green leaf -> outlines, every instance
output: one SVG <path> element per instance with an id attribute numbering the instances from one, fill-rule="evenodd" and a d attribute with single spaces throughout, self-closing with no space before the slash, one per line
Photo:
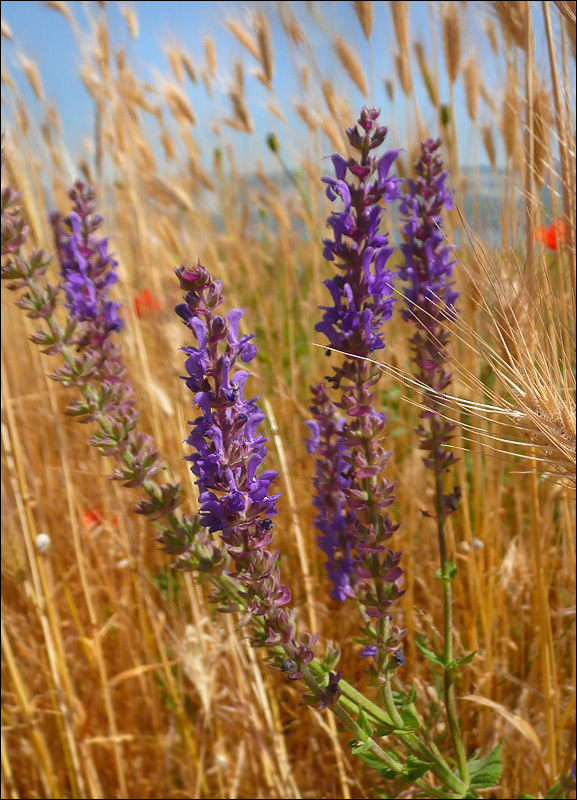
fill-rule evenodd
<path id="1" fill-rule="evenodd" d="M 499 781 L 502 775 L 503 769 L 501 758 L 501 752 L 502 744 L 499 744 L 493 751 L 483 758 L 479 760 L 472 758 L 469 762 L 470 786 L 477 788 L 489 788 L 495 786 Z"/>
<path id="2" fill-rule="evenodd" d="M 373 769 L 385 780 L 392 780 L 396 778 L 398 773 L 394 770 L 381 762 L 374 753 L 369 750 L 369 742 L 364 743 L 354 740 L 348 743 L 353 754 L 361 758 L 367 765 Z M 397 760 L 394 755 L 390 753 L 391 758 Z"/>
<path id="3" fill-rule="evenodd" d="M 399 711 L 403 724 L 401 728 L 392 724 L 385 723 L 377 726 L 373 733 L 374 737 L 381 737 L 391 735 L 402 735 L 407 734 L 419 729 L 420 725 L 416 714 L 414 710 L 409 708 L 405 708 Z"/>
<path id="4" fill-rule="evenodd" d="M 385 737 L 392 734 L 395 729 L 393 725 L 388 723 L 384 723 L 375 727 L 374 734 L 373 734 L 376 738 Z"/>
<path id="5" fill-rule="evenodd" d="M 458 572 L 457 568 L 453 559 L 451 558 L 445 563 L 444 568 L 439 569 L 436 574 L 436 579 L 449 582 L 453 581 L 457 576 Z"/>
<path id="6" fill-rule="evenodd" d="M 463 664 L 470 664 L 471 662 L 475 657 L 475 655 L 480 651 L 476 650 L 472 650 L 474 651 L 467 656 L 460 656 L 462 657 L 457 659 L 457 663 L 460 667 Z"/>
<path id="7" fill-rule="evenodd" d="M 450 669 L 454 669 L 464 665 L 471 663 L 475 655 L 478 651 L 476 650 L 469 654 L 452 661 L 447 665 Z"/>
<path id="8" fill-rule="evenodd" d="M 426 774 L 434 764 L 422 761 L 415 756 L 410 755 L 407 760 L 403 769 L 403 778 L 408 783 L 415 781 Z"/>
<path id="9" fill-rule="evenodd" d="M 359 707 L 359 715 L 358 724 L 362 731 L 367 737 L 371 737 L 373 734 L 373 729 L 366 717 L 361 707 Z"/>
<path id="10" fill-rule="evenodd" d="M 420 729 L 419 721 L 415 711 L 410 708 L 405 708 L 400 711 L 400 715 L 403 721 L 403 725 L 402 729 L 396 729 L 394 733 L 407 733 Z"/>
<path id="11" fill-rule="evenodd" d="M 458 666 L 466 665 L 471 663 L 478 650 L 476 650 L 465 656 L 458 658 L 455 663 Z"/>
<path id="12" fill-rule="evenodd" d="M 425 657 L 430 661 L 444 667 L 445 665 L 443 658 L 439 655 L 429 650 L 416 638 L 415 642 L 418 648 Z"/>

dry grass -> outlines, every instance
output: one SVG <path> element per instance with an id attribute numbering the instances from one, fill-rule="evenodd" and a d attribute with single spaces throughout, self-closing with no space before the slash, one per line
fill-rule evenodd
<path id="1" fill-rule="evenodd" d="M 2 797 L 340 798 L 377 796 L 373 776 L 355 763 L 331 715 L 301 706 L 299 688 L 271 670 L 234 629 L 234 619 L 214 614 L 204 588 L 170 570 L 144 522 L 130 511 L 137 495 L 106 480 L 107 465 L 84 444 L 89 433 L 61 413 L 70 395 L 45 376 L 55 365 L 22 335 L 34 330 L 2 289 Z M 468 237 L 456 212 L 448 222 L 463 241 L 457 278 L 462 295 L 454 339 L 455 403 L 450 412 L 460 423 L 455 481 L 463 488 L 462 508 L 452 519 L 448 537 L 456 562 L 454 630 L 458 652 L 479 651 L 456 685 L 467 748 L 488 750 L 504 739 L 505 773 L 493 796 L 507 798 L 519 791 L 543 797 L 559 771 L 569 769 L 575 754 L 575 526 L 571 480 L 575 473 L 574 370 L 575 156 L 570 3 L 543 4 L 532 23 L 545 27 L 550 63 L 535 63 L 530 95 L 517 49 L 526 47 L 525 4 L 498 2 L 484 27 L 505 81 L 495 98 L 475 80 L 476 65 L 454 52 L 445 63 L 441 49 L 450 20 L 466 38 L 469 12 L 461 3 L 437 16 L 438 28 L 426 51 L 413 39 L 408 3 L 390 4 L 401 61 L 398 81 L 383 73 L 374 49 L 375 82 L 397 98 L 406 97 L 409 139 L 392 142 L 414 153 L 421 123 L 450 139 L 449 167 L 458 178 L 456 130 L 443 128 L 441 66 L 446 85 L 467 88 L 470 115 L 494 169 L 502 146 L 507 154 L 500 249 L 493 251 L 480 230 Z M 97 109 L 97 130 L 80 168 L 97 184 L 107 231 L 121 265 L 118 290 L 127 324 L 122 340 L 145 431 L 151 433 L 194 510 L 195 491 L 183 458 L 190 399 L 180 380 L 186 332 L 171 310 L 179 298 L 171 268 L 200 258 L 224 283 L 229 308 L 244 307 L 247 330 L 256 328 L 259 353 L 252 385 L 271 417 L 270 466 L 278 470 L 283 497 L 275 530 L 301 624 L 342 643 L 345 678 L 366 687 L 365 666 L 357 656 L 357 616 L 332 601 L 327 593 L 312 520 L 310 481 L 313 465 L 303 443 L 309 386 L 328 370 L 322 348 L 312 347 L 318 305 L 327 300 L 322 280 L 333 272 L 320 256 L 328 205 L 319 189 L 320 157 L 344 147 L 342 132 L 358 102 L 345 97 L 336 75 L 321 75 L 300 17 L 282 3 L 277 11 L 297 69 L 306 68 L 309 88 L 289 106 L 276 97 L 271 20 L 256 15 L 252 31 L 229 19 L 228 31 L 259 64 L 256 77 L 238 64 L 224 91 L 233 113 L 200 120 L 184 77 L 201 77 L 195 91 L 217 92 L 217 51 L 211 38 L 204 41 L 204 60 L 186 65 L 181 48 L 174 51 L 173 76 L 152 87 L 134 70 L 98 8 L 95 41 L 80 41 L 82 76 Z M 415 682 L 421 708 L 443 750 L 449 741 L 438 710 L 438 680 L 415 650 L 414 636 L 425 633 L 434 647 L 441 639 L 442 604 L 433 579 L 439 563 L 434 527 L 424 514 L 432 491 L 415 441 L 419 393 L 400 388 L 410 357 L 403 323 L 393 321 L 387 336 L 383 400 L 391 431 L 391 475 L 399 483 L 392 515 L 402 523 L 395 544 L 404 550 L 407 584 L 398 619 L 408 630 L 404 682 Z M 49 247 L 48 209 L 65 209 L 71 157 L 63 146 L 58 112 L 43 99 L 51 90 L 29 57 L 20 63 L 37 96 L 27 108 L 18 89 L 23 80 L 2 66 L 3 95 L 14 119 L 6 147 L 9 180 L 21 190 L 33 245 Z M 245 176 L 229 136 L 254 135 L 252 92 L 255 79 L 265 84 L 282 153 L 290 151 L 297 117 L 309 126 L 298 148 L 302 192 L 276 181 L 255 163 L 256 182 Z M 353 86 L 366 95 L 365 60 L 343 36 L 319 24 L 316 35 L 334 49 Z M 566 223 L 565 235 L 553 252 L 532 237 L 545 220 L 536 179 L 552 190 L 553 215 Z M 369 3 L 356 3 L 350 20 L 375 42 Z M 160 310 L 136 316 L 134 299 L 144 287 L 159 299 Z M 202 159 L 197 130 L 214 123 L 212 163 Z M 49 2 L 76 30 L 75 10 L 64 3 Z M 130 36 L 139 35 L 136 13 L 123 10 Z M 43 532 L 52 538 L 49 549 L 41 553 L 34 542 Z M 431 102 L 416 114 L 419 85 Z M 519 228 L 519 196 L 527 214 Z"/>
<path id="2" fill-rule="evenodd" d="M 334 49 L 337 56 L 347 73 L 352 82 L 356 85 L 363 96 L 367 96 L 367 85 L 366 80 L 361 62 L 356 54 L 347 43 L 345 39 L 337 33 L 334 38 Z"/>
<path id="3" fill-rule="evenodd" d="M 354 0 L 353 5 L 355 12 L 363 30 L 364 35 L 367 40 L 370 38 L 374 22 L 374 4 L 372 0 Z"/>

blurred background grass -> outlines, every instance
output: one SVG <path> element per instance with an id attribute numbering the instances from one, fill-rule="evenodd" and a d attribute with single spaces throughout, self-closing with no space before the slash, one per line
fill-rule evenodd
<path id="1" fill-rule="evenodd" d="M 116 293 L 128 323 L 121 337 L 144 426 L 187 490 L 189 510 L 195 508 L 195 487 L 182 459 L 191 402 L 180 379 L 186 332 L 171 310 L 180 297 L 172 268 L 199 259 L 224 283 L 229 308 L 244 307 L 246 330 L 256 330 L 259 353 L 251 386 L 271 416 L 270 466 L 279 470 L 283 495 L 275 528 L 284 578 L 290 583 L 302 626 L 341 643 L 346 680 L 366 686 L 365 665 L 358 657 L 356 612 L 329 599 L 312 521 L 311 486 L 313 463 L 304 446 L 309 386 L 329 370 L 313 326 L 326 293 L 321 280 L 333 274 L 320 249 L 328 208 L 319 179 L 329 169 L 321 157 L 346 150 L 343 129 L 354 122 L 363 101 L 381 107 L 390 147 L 401 147 L 400 172 L 408 175 L 422 137 L 441 135 L 458 207 L 447 221 L 449 236 L 459 244 L 457 278 L 462 297 L 454 347 L 460 458 L 456 476 L 464 502 L 449 531 L 460 577 L 455 586 L 457 648 L 479 652 L 456 686 L 467 748 L 488 750 L 504 739 L 504 775 L 494 797 L 543 793 L 575 758 L 574 285 L 575 243 L 575 3 L 132 3 L 9 3 L 3 3 L 2 93 L 8 182 L 21 191 L 33 246 L 52 248 L 47 212 L 68 209 L 66 190 L 77 174 L 94 184 L 121 271 Z M 301 695 L 247 646 L 231 617 L 215 616 L 191 576 L 173 573 L 142 520 L 130 512 L 136 496 L 108 482 L 106 464 L 85 445 L 85 431 L 61 414 L 69 394 L 45 376 L 54 366 L 24 336 L 35 329 L 2 290 L 2 797 L 375 797 L 374 777 L 352 759 L 330 713 L 297 706 Z M 412 642 L 421 633 L 438 646 L 443 612 L 434 579 L 438 564 L 433 524 L 424 515 L 432 491 L 416 445 L 417 397 L 392 372 L 410 370 L 407 330 L 398 317 L 389 324 L 382 397 L 393 449 L 389 477 L 399 482 L 392 516 L 402 524 L 393 546 L 403 550 L 408 589 L 397 616 L 409 632 L 403 682 L 416 685 L 424 715 L 441 747 L 449 743 L 438 701 L 439 682 Z M 45 554 L 33 544 L 39 532 L 52 538 Z M 412 796 L 407 787 L 395 787 L 390 796 Z M 390 236 L 400 241 L 393 216 Z M 272 132 L 279 147 L 266 145 Z"/>

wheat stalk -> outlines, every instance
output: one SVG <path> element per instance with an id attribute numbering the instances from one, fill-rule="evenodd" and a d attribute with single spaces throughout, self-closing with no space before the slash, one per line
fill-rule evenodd
<path id="1" fill-rule="evenodd" d="M 514 162 L 518 159 L 520 148 L 520 136 L 517 122 L 519 119 L 520 110 L 519 105 L 519 97 L 513 76 L 511 76 L 504 93 L 502 109 L 501 124 L 501 129 L 507 157 Z"/>
<path id="2" fill-rule="evenodd" d="M 491 49 L 494 55 L 497 56 L 499 52 L 499 48 L 496 27 L 493 20 L 489 17 L 487 17 L 484 23 L 485 31 L 487 35 Z"/>
<path id="3" fill-rule="evenodd" d="M 121 12 L 123 17 L 125 21 L 132 39 L 138 39 L 139 33 L 139 27 L 138 18 L 134 9 L 132 9 L 126 6 L 121 6 Z"/>
<path id="4" fill-rule="evenodd" d="M 163 93 L 168 106 L 173 116 L 183 124 L 196 125 L 196 117 L 185 94 L 177 87 L 172 84 L 165 86 Z"/>
<path id="5" fill-rule="evenodd" d="M 12 32 L 7 22 L 2 18 L 0 24 L 1 36 L 10 42 L 12 39 Z"/>
<path id="6" fill-rule="evenodd" d="M 409 17 L 410 3 L 403 0 L 400 2 L 390 2 L 389 6 L 394 27 L 396 39 L 399 51 L 395 58 L 395 62 L 398 76 L 403 90 L 406 96 L 410 94 L 412 86 L 410 51 L 410 21 Z"/>
<path id="7" fill-rule="evenodd" d="M 44 92 L 39 72 L 36 63 L 27 57 L 19 53 L 19 60 L 23 71 L 38 100 L 43 101 L 44 99 Z"/>
<path id="8" fill-rule="evenodd" d="M 477 59 L 472 55 L 464 65 L 463 74 L 466 92 L 467 110 L 470 118 L 474 121 L 477 119 L 481 84 Z"/>
<path id="9" fill-rule="evenodd" d="M 354 0 L 353 7 L 363 30 L 364 35 L 367 40 L 370 38 L 374 22 L 374 5 L 372 0 Z"/>
<path id="10" fill-rule="evenodd" d="M 533 115 L 533 172 L 538 185 L 543 186 L 546 176 L 546 170 L 550 163 L 549 158 L 550 150 L 549 133 L 553 119 L 550 106 L 550 94 L 542 82 L 538 81 L 536 87 L 532 111 Z"/>
<path id="11" fill-rule="evenodd" d="M 438 88 L 429 69 L 429 60 L 426 55 L 422 42 L 416 41 L 414 44 L 414 51 L 417 57 L 417 61 L 421 74 L 421 76 L 431 102 L 434 107 L 437 108 L 439 104 Z"/>
<path id="12" fill-rule="evenodd" d="M 270 26 L 266 15 L 260 10 L 254 14 L 254 25 L 259 55 L 259 60 L 262 66 L 262 75 L 261 80 L 268 89 L 272 92 L 272 81 L 274 73 L 274 67 L 273 50 L 270 31 Z"/>
<path id="13" fill-rule="evenodd" d="M 239 24 L 232 19 L 228 19 L 225 24 L 228 29 L 239 42 L 243 46 L 258 60 L 260 60 L 260 53 L 259 48 L 247 31 Z"/>
<path id="14" fill-rule="evenodd" d="M 206 64 L 209 73 L 212 78 L 216 77 L 217 72 L 216 49 L 213 38 L 209 36 L 203 38 L 204 47 Z"/>
<path id="15" fill-rule="evenodd" d="M 442 11 L 442 18 L 443 38 L 446 68 L 451 85 L 456 81 L 459 74 L 461 62 L 461 27 L 458 8 L 456 3 L 450 2 L 443 4 Z"/>
<path id="16" fill-rule="evenodd" d="M 363 96 L 367 96 L 367 85 L 362 66 L 358 58 L 343 38 L 339 34 L 335 34 L 333 42 L 333 46 L 339 60 L 346 71 L 350 78 L 357 87 Z"/>
<path id="17" fill-rule="evenodd" d="M 481 130 L 482 140 L 493 172 L 496 172 L 496 151 L 493 133 L 491 125 L 484 125 Z"/>
<path id="18" fill-rule="evenodd" d="M 505 37 L 511 40 L 519 47 L 525 49 L 525 36 L 524 32 L 525 24 L 525 17 L 527 13 L 527 3 L 522 0 L 495 0 L 490 4 L 499 21 Z"/>

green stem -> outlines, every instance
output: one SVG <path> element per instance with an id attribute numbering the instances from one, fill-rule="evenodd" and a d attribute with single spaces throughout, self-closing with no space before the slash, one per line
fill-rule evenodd
<path id="1" fill-rule="evenodd" d="M 469 782 L 466 758 L 464 758 L 466 778 L 461 773 L 461 780 L 453 774 L 445 760 L 438 750 L 434 751 L 428 748 L 415 733 L 405 733 L 400 736 L 403 746 L 414 755 L 432 765 L 431 770 L 442 783 L 457 793 L 466 792 Z M 382 682 L 382 692 L 384 704 L 393 725 L 399 729 L 403 729 L 404 722 L 395 705 L 391 687 L 391 674 L 385 659 L 381 657 L 378 667 Z M 378 535 L 382 521 L 381 515 L 375 505 L 372 491 L 376 478 L 363 481 L 367 496 L 367 513 Z M 379 554 L 374 554 L 371 559 L 371 571 L 379 605 L 385 602 L 385 587 L 382 580 Z M 388 641 L 390 629 L 390 618 L 381 616 L 377 623 L 377 639 L 384 642 Z M 360 399 L 362 394 L 362 389 L 369 376 L 366 374 L 367 364 L 359 365 L 357 376 L 357 390 Z M 367 463 L 371 464 L 370 441 L 364 437 L 362 445 Z"/>
<path id="2" fill-rule="evenodd" d="M 458 718 L 454 685 L 453 680 L 453 669 L 450 665 L 453 660 L 452 621 L 452 592 L 451 581 L 448 576 L 449 560 L 445 529 L 445 517 L 442 473 L 438 470 L 435 474 L 435 504 L 440 555 L 443 592 L 444 624 L 444 684 L 446 713 L 451 737 L 457 760 L 459 774 L 464 784 L 469 785 L 469 772 L 466 754 L 461 735 Z"/>
<path id="3" fill-rule="evenodd" d="M 368 749 L 385 765 L 398 774 L 402 773 L 403 769 L 403 764 L 392 757 L 377 744 L 373 739 L 369 737 L 356 722 L 341 703 L 338 702 L 330 709 L 336 716 L 354 736 L 358 740 L 364 742 L 368 740 Z M 304 672 L 303 679 L 316 697 L 319 697 L 322 691 L 313 674 L 309 667 L 305 667 Z"/>
<path id="4" fill-rule="evenodd" d="M 311 216 L 311 209 L 309 200 L 302 186 L 294 173 L 290 171 L 280 153 L 276 152 L 277 157 L 286 176 L 296 189 L 302 199 L 308 215 Z"/>

